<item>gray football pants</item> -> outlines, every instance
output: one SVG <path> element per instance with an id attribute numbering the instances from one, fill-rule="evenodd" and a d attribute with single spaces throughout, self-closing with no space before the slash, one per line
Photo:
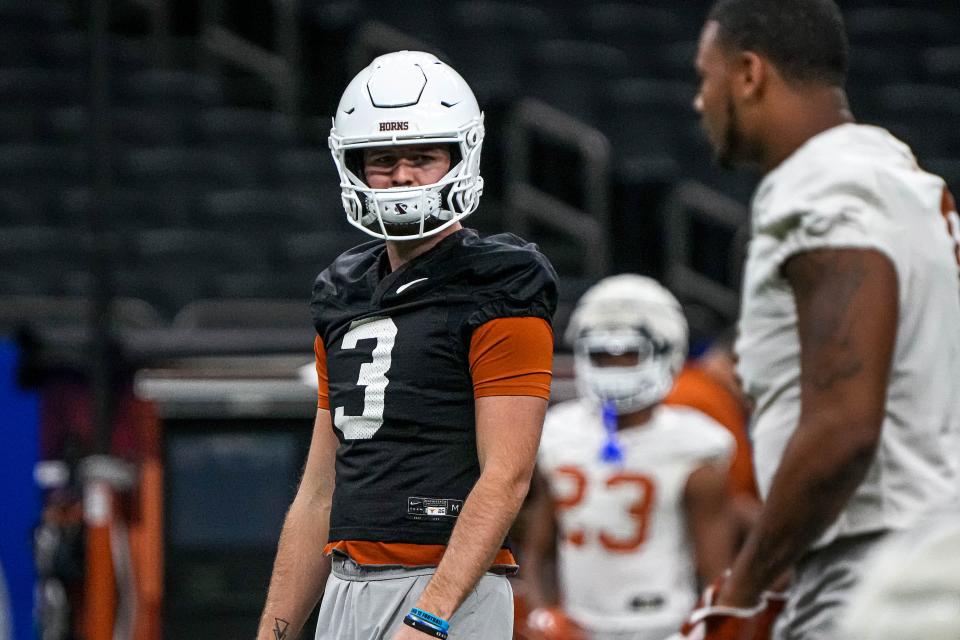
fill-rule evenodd
<path id="1" fill-rule="evenodd" d="M 412 608 L 433 574 L 435 569 L 365 568 L 348 559 L 334 555 L 332 571 L 327 582 L 320 609 L 315 640 L 389 640 L 402 624 L 402 620 Z M 486 573 L 450 619 L 449 640 L 510 640 L 513 632 L 513 593 L 506 576 Z"/>
<path id="2" fill-rule="evenodd" d="M 854 587 L 864 578 L 863 571 L 865 558 L 886 538 L 886 531 L 842 538 L 822 548 L 807 554 L 797 563 L 790 596 L 784 611 L 778 618 L 773 636 L 775 640 L 833 640 Z"/>

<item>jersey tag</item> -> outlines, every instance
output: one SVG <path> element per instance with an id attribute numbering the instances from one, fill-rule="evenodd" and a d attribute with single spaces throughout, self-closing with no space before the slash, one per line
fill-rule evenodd
<path id="1" fill-rule="evenodd" d="M 447 518 L 457 518 L 463 506 L 463 500 L 436 498 L 414 497 L 408 497 L 407 502 L 407 517 L 414 520 L 425 521 L 441 521 Z"/>
<path id="2" fill-rule="evenodd" d="M 634 611 L 639 611 L 652 612 L 663 608 L 666 603 L 663 594 L 637 594 L 630 600 L 629 607 Z"/>

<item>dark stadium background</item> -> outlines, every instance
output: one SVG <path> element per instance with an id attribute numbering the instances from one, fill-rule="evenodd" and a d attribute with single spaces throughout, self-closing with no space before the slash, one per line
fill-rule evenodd
<path id="1" fill-rule="evenodd" d="M 696 37 L 710 3 L 703 0 L 596 2 L 225 0 L 0 0 L 0 335 L 4 336 L 4 433 L 19 435 L 0 454 L 4 530 L 0 548 L 19 639 L 29 637 L 33 564 L 29 542 L 42 500 L 70 506 L 99 475 L 78 462 L 97 452 L 134 462 L 129 487 L 116 480 L 117 519 L 149 533 L 133 564 L 152 559 L 150 589 L 135 570 L 132 588 L 142 600 L 136 638 L 233 638 L 254 633 L 281 519 L 296 485 L 314 405 L 298 367 L 310 365 L 312 337 L 307 301 L 314 277 L 336 254 L 366 238 L 347 224 L 338 199 L 337 176 L 326 145 L 331 115 L 348 80 L 377 54 L 399 49 L 425 49 L 450 62 L 471 84 L 486 115 L 483 204 L 467 224 L 485 232 L 512 230 L 540 244 L 563 278 L 557 336 L 580 292 L 602 275 L 631 270 L 660 278 L 682 299 L 692 325 L 693 350 L 732 322 L 737 311 L 740 267 L 748 231 L 747 203 L 757 176 L 714 169 L 694 111 Z M 849 95 L 858 120 L 887 127 L 913 147 L 922 165 L 960 189 L 960 8 L 956 0 L 841 1 L 852 45 Z M 96 566 L 80 537 L 49 576 L 65 582 L 72 599 L 86 592 Z M 42 497 L 32 477 L 36 459 L 65 460 L 70 481 L 50 472 Z M 569 393 L 569 363 L 558 343 L 557 394 Z"/>

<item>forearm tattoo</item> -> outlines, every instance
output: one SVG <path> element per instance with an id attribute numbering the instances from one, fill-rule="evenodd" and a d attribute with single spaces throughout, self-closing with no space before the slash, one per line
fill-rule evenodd
<path id="1" fill-rule="evenodd" d="M 789 265 L 787 275 L 798 298 L 798 305 L 807 306 L 809 318 L 799 330 L 807 333 L 808 345 L 821 355 L 802 375 L 818 391 L 828 391 L 837 383 L 857 376 L 864 369 L 864 362 L 855 338 L 858 324 L 856 299 L 869 273 L 861 253 L 854 251 L 810 251 Z"/>
<path id="2" fill-rule="evenodd" d="M 287 632 L 289 625 L 288 621 L 280 618 L 275 618 L 275 625 L 273 630 L 274 632 L 275 640 L 286 640 L 288 636 L 287 637 Z"/>

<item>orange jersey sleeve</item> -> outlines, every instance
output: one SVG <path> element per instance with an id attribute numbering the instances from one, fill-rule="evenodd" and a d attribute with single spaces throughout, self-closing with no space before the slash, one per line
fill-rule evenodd
<path id="1" fill-rule="evenodd" d="M 329 391 L 327 366 L 325 349 L 322 338 L 318 335 L 315 339 L 314 345 L 315 357 L 315 363 L 318 381 L 318 408 L 329 410 Z"/>
<path id="2" fill-rule="evenodd" d="M 542 318 L 532 317 L 507 317 L 493 319 L 483 324 L 473 332 L 469 352 L 469 361 L 475 397 L 504 396 L 534 396 L 549 400 L 550 387 L 552 376 L 553 334 L 549 323 Z"/>
<path id="3" fill-rule="evenodd" d="M 678 377 L 673 388 L 665 400 L 666 404 L 679 405 L 694 408 L 711 417 L 730 431 L 736 441 L 736 451 L 731 466 L 731 490 L 737 494 L 747 494 L 755 498 L 759 495 L 755 479 L 752 458 L 752 448 L 746 433 L 746 418 L 738 403 L 723 386 L 716 382 L 706 373 L 694 367 L 686 367 Z"/>

